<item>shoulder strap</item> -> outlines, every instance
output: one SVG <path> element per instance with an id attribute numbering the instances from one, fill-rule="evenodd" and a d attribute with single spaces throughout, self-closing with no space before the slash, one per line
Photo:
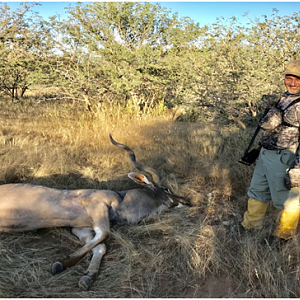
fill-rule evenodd
<path id="1" fill-rule="evenodd" d="M 300 102 L 300 97 L 296 99 L 289 104 L 286 108 L 282 110 L 282 113 L 284 113 L 288 108 L 297 103 Z M 288 123 L 284 121 L 283 120 L 282 124 L 289 127 L 299 127 Z"/>
<path id="2" fill-rule="evenodd" d="M 288 108 L 297 103 L 300 102 L 300 97 L 296 99 L 289 104 L 286 108 L 281 111 L 284 111 L 288 109 Z M 279 102 L 275 105 L 277 106 L 277 105 Z"/>

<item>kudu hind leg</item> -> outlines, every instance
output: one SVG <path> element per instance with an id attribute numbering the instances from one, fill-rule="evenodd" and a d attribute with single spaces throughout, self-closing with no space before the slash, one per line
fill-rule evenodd
<path id="1" fill-rule="evenodd" d="M 87 290 L 89 289 L 91 285 L 93 280 L 97 277 L 102 259 L 102 258 L 106 252 L 106 247 L 104 243 L 101 243 L 92 249 L 93 253 L 89 266 L 82 277 L 80 279 L 78 283 L 79 287 L 82 289 Z M 93 238 L 95 234 L 94 231 L 88 228 L 74 228 L 73 230 L 72 228 L 72 233 L 76 235 L 81 241 L 81 242 L 86 244 L 87 243 Z"/>

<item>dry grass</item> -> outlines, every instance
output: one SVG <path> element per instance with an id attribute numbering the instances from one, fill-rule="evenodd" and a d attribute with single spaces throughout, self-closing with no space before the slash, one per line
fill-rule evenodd
<path id="1" fill-rule="evenodd" d="M 106 188 L 118 190 L 133 186 L 126 175 L 133 170 L 125 153 L 110 144 L 107 134 L 111 133 L 116 140 L 128 145 L 135 151 L 138 160 L 157 169 L 177 193 L 190 197 L 193 207 L 180 210 L 173 210 L 146 220 L 137 226 L 115 227 L 107 243 L 108 249 L 101 266 L 99 276 L 89 292 L 80 291 L 76 283 L 88 265 L 89 255 L 77 265 L 56 276 L 51 276 L 50 267 L 53 262 L 79 247 L 79 242 L 70 234 L 68 229 L 41 230 L 24 234 L 0 234 L 0 297 L 108 297 L 112 298 L 127 297 L 299 297 L 299 242 L 296 238 L 279 250 L 262 246 L 260 241 L 271 232 L 276 211 L 270 207 L 268 212 L 269 220 L 263 230 L 254 235 L 241 235 L 226 225 L 237 224 L 242 218 L 242 214 L 246 207 L 246 192 L 253 169 L 237 163 L 252 134 L 236 127 L 220 128 L 211 124 L 184 123 L 170 121 L 169 116 L 141 118 L 127 115 L 118 118 L 100 113 L 94 116 L 49 103 L 43 103 L 36 107 L 11 103 L 2 99 L 0 117 L 0 183 L 29 182 L 59 188 Z"/>

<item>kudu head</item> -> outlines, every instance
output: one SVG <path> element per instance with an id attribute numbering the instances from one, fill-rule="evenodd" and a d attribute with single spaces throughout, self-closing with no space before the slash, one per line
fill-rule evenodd
<path id="1" fill-rule="evenodd" d="M 110 140 L 114 145 L 126 150 L 132 163 L 138 170 L 143 171 L 151 175 L 151 179 L 145 175 L 140 173 L 132 172 L 128 174 L 128 177 L 138 184 L 143 186 L 153 191 L 157 198 L 161 200 L 165 206 L 169 207 L 184 206 L 189 206 L 190 202 L 186 198 L 176 195 L 172 192 L 170 188 L 163 186 L 161 182 L 160 177 L 156 171 L 152 168 L 141 164 L 136 161 L 134 152 L 127 146 L 119 143 L 114 140 L 110 133 L 109 135 Z"/>

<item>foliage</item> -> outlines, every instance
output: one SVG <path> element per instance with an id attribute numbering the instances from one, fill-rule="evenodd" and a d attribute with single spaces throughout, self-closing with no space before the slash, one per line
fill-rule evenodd
<path id="1" fill-rule="evenodd" d="M 271 19 L 264 16 L 266 22 L 262 22 L 258 19 L 254 21 L 250 20 L 253 26 L 245 28 L 240 26 L 237 19 L 233 16 L 229 21 L 222 18 L 208 28 L 209 34 L 201 37 L 201 46 L 197 54 L 197 75 L 194 86 L 196 98 L 193 107 L 208 107 L 208 115 L 215 114 L 211 118 L 224 116 L 231 119 L 242 118 L 245 113 L 247 118 L 251 116 L 256 116 L 259 104 L 263 95 L 272 96 L 282 91 L 281 76 L 286 62 L 292 59 L 296 59 L 299 52 L 299 42 L 300 34 L 299 30 L 300 18 L 299 13 L 295 13 L 292 17 L 287 16 L 283 18 L 276 15 L 277 11 L 275 9 Z"/>
<path id="2" fill-rule="evenodd" d="M 69 17 L 67 21 L 59 21 L 54 17 L 51 24 L 55 31 L 55 35 L 59 34 L 62 38 L 59 44 L 59 50 L 62 54 L 60 58 L 60 67 L 56 70 L 68 80 L 62 81 L 63 86 L 70 84 L 72 90 L 85 93 L 84 98 L 95 105 L 105 102 L 125 106 L 127 101 L 131 100 L 136 107 L 140 106 L 146 111 L 157 104 L 174 85 L 172 77 L 173 73 L 178 72 L 178 66 L 183 69 L 179 59 L 174 63 L 172 59 L 174 55 L 168 54 L 185 47 L 197 36 L 199 29 L 191 19 L 185 19 L 180 22 L 175 14 L 171 17 L 159 4 L 141 3 L 96 2 L 91 4 L 79 4 L 74 8 L 69 8 Z M 176 80 L 187 80 L 180 76 Z"/>
<path id="3" fill-rule="evenodd" d="M 273 97 L 283 91 L 281 74 L 287 61 L 298 58 L 300 34 L 299 30 L 300 18 L 299 12 L 295 12 L 292 16 L 279 16 L 276 8 L 270 17 L 262 15 L 263 19 L 249 20 L 248 26 L 242 26 L 236 16 L 229 19 L 218 18 L 214 24 L 202 27 L 189 18 L 180 18 L 158 4 L 135 2 L 92 2 L 78 4 L 67 8 L 67 20 L 61 20 L 59 15 L 51 17 L 49 22 L 43 20 L 36 14 L 26 17 L 31 11 L 27 5 L 15 13 L 10 13 L 7 6 L 2 5 L 0 51 L 4 58 L 0 65 L 1 90 L 12 93 L 14 85 L 25 88 L 37 81 L 60 88 L 65 98 L 73 100 L 73 105 L 82 100 L 88 109 L 94 112 L 109 108 L 134 106 L 143 113 L 148 114 L 153 112 L 159 103 L 164 103 L 168 108 L 181 106 L 185 113 L 181 120 L 200 120 L 206 122 L 210 121 L 226 123 L 237 121 L 241 124 L 246 120 L 257 115 L 262 97 Z"/>
<path id="4" fill-rule="evenodd" d="M 36 4 L 28 5 L 24 2 L 21 8 L 12 13 L 7 5 L 0 6 L 0 54 L 1 58 L 0 65 L 0 90 L 10 95 L 12 99 L 19 99 L 19 95 L 22 97 L 31 84 L 41 83 L 44 79 L 48 77 L 47 71 L 48 67 L 48 63 L 45 59 L 44 53 L 45 47 L 44 34 L 45 30 L 42 19 L 35 13 L 31 13 L 31 8 Z"/>

